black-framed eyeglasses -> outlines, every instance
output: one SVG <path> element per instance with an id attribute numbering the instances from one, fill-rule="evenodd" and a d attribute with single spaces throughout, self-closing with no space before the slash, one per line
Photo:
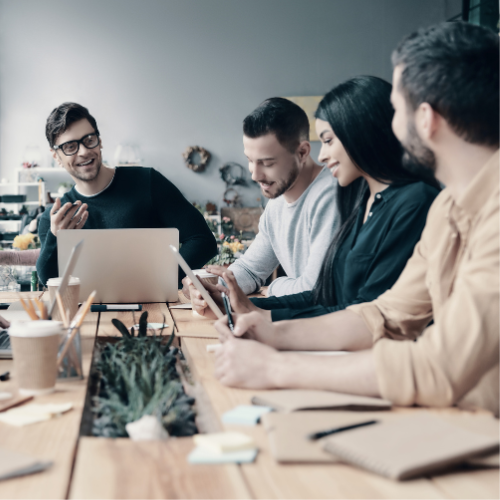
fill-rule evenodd
<path id="1" fill-rule="evenodd" d="M 82 144 L 88 149 L 92 149 L 96 148 L 99 144 L 99 136 L 95 133 L 90 133 L 78 140 L 69 141 L 59 145 L 54 145 L 53 148 L 55 150 L 61 149 L 63 153 L 67 156 L 71 156 L 76 154 L 79 150 L 80 144 Z"/>

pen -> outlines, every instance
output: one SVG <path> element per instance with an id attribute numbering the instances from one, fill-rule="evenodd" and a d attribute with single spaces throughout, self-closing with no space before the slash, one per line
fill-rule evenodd
<path id="1" fill-rule="evenodd" d="M 338 433 L 349 430 L 374 424 L 379 422 L 376 420 L 373 420 L 360 423 L 347 426 L 334 428 L 327 430 L 314 433 L 307 435 L 308 439 L 312 440 L 316 440 L 329 435 Z"/>
<path id="2" fill-rule="evenodd" d="M 231 311 L 231 309 L 228 297 L 227 297 L 226 293 L 222 292 L 221 294 L 223 301 L 226 313 L 228 317 L 228 323 L 229 327 L 232 332 L 234 331 L 234 325 L 232 316 Z"/>
<path id="3" fill-rule="evenodd" d="M 91 307 L 91 312 L 121 311 L 125 310 L 129 311 L 138 311 L 142 310 L 142 304 L 93 304 Z"/>

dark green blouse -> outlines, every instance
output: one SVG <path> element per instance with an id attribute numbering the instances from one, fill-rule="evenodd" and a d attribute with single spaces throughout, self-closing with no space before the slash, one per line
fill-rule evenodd
<path id="1" fill-rule="evenodd" d="M 273 321 L 319 316 L 344 309 L 350 305 L 372 301 L 392 286 L 398 278 L 410 257 L 426 223 L 427 213 L 439 190 L 422 182 L 397 186 L 391 185 L 376 195 L 366 222 L 363 222 L 368 194 L 358 213 L 355 224 L 334 257 L 334 284 L 338 303 L 327 307 L 315 304 L 311 291 L 279 297 L 262 298 L 251 298 L 252 302 L 259 307 L 271 311 Z"/>

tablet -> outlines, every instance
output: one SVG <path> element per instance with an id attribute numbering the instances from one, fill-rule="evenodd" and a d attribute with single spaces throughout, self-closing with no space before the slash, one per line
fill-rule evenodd
<path id="1" fill-rule="evenodd" d="M 210 295 L 198 279 L 189 266 L 174 246 L 170 245 L 170 250 L 175 256 L 179 265 L 191 280 L 193 284 L 200 293 L 210 308 L 214 313 L 216 317 L 220 319 L 224 317 L 224 315 L 214 301 Z"/>

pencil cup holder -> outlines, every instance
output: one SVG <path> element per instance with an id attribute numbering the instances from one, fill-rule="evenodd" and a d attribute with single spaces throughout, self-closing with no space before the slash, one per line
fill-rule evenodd
<path id="1" fill-rule="evenodd" d="M 58 375 L 57 379 L 68 379 L 79 380 L 83 379 L 82 363 L 81 340 L 79 328 L 74 336 L 72 341 L 63 358 L 59 364 Z M 67 334 L 59 347 L 58 357 L 61 355 L 68 341 L 68 339 L 71 334 L 71 329 L 68 329 Z"/>

